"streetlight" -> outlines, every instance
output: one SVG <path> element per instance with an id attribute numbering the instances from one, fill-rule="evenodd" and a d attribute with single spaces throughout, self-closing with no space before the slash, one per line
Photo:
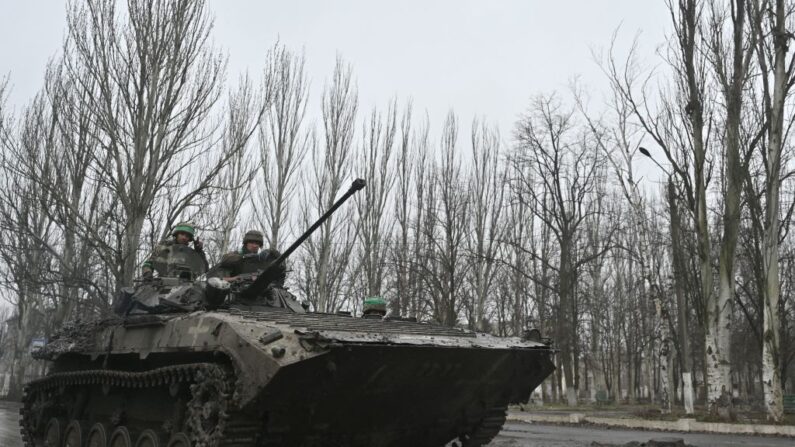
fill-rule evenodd
<path id="1" fill-rule="evenodd" d="M 641 146 L 638 147 L 639 151 L 644 155 L 654 162 L 660 169 L 670 177 L 671 177 L 671 175 L 669 171 L 665 168 L 654 158 L 652 156 L 649 151 L 645 148 Z"/>

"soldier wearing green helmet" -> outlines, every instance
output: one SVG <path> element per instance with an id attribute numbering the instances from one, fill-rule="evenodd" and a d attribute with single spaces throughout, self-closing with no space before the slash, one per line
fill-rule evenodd
<path id="1" fill-rule="evenodd" d="M 193 279 L 208 271 L 208 264 L 202 241 L 195 237 L 195 228 L 191 223 L 181 222 L 174 226 L 171 233 L 172 238 L 157 245 L 152 254 L 143 265 L 142 270 L 144 278 L 151 277 L 155 271 L 160 277 L 177 276 Z M 193 247 L 188 246 L 192 241 Z"/>

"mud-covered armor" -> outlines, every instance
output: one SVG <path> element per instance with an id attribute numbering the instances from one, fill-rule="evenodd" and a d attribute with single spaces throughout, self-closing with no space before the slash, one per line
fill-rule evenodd
<path id="1" fill-rule="evenodd" d="M 123 287 L 114 298 L 112 306 L 114 313 L 123 316 L 133 313 L 153 313 L 178 310 L 187 311 L 196 308 L 196 303 L 202 302 L 205 295 L 206 284 L 195 280 L 208 271 L 206 257 L 204 251 L 170 240 L 157 245 L 150 259 L 143 264 L 143 275 L 135 281 L 134 287 Z M 158 276 L 152 275 L 154 270 Z"/>
<path id="2" fill-rule="evenodd" d="M 172 240 L 168 240 L 163 242 L 156 247 L 151 257 L 144 263 L 144 267 L 153 270 L 161 277 L 179 277 L 189 279 L 194 279 L 208 271 L 208 264 L 205 253 L 201 250 L 196 249 L 184 244 L 179 244 Z"/>

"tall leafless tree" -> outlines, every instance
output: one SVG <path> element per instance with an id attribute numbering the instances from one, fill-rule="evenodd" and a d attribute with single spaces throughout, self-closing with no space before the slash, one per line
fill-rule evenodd
<path id="1" fill-rule="evenodd" d="M 723 137 L 725 156 L 725 192 L 723 196 L 723 223 L 718 270 L 718 293 L 707 304 L 707 327 L 705 344 L 707 353 L 708 398 L 711 403 L 717 403 L 719 399 L 725 404 L 730 404 L 732 387 L 730 354 L 732 313 L 735 289 L 734 261 L 740 224 L 741 202 L 740 196 L 744 174 L 743 158 L 741 154 L 741 123 L 743 104 L 743 94 L 748 77 L 749 66 L 754 47 L 753 43 L 747 42 L 747 6 L 745 0 L 732 0 L 729 10 L 722 4 L 712 4 L 708 21 L 710 31 L 706 47 L 710 49 L 709 58 L 717 79 L 725 104 L 724 130 Z M 730 24 L 729 29 L 731 36 L 728 43 L 723 35 L 727 20 Z"/>
<path id="2" fill-rule="evenodd" d="M 500 242 L 504 239 L 506 228 L 501 220 L 504 206 L 507 170 L 500 169 L 500 136 L 497 130 L 490 128 L 486 123 L 476 120 L 472 122 L 471 133 L 472 171 L 469 177 L 468 191 L 470 195 L 469 200 L 472 205 L 471 217 L 472 231 L 467 239 L 467 250 L 472 265 L 470 274 L 473 292 L 473 303 L 470 322 L 477 330 L 485 331 L 489 329 L 489 316 L 487 312 L 488 298 L 492 296 L 498 272 L 497 259 Z"/>
<path id="3" fill-rule="evenodd" d="M 221 94 L 225 61 L 207 45 L 212 24 L 205 2 L 158 2 L 150 0 L 130 0 L 122 11 L 114 0 L 93 0 L 70 8 L 67 15 L 68 36 L 64 50 L 65 71 L 72 82 L 81 87 L 80 93 L 90 105 L 102 149 L 95 158 L 94 167 L 102 182 L 119 206 L 116 221 L 123 236 L 117 251 L 114 273 L 117 288 L 130 284 L 135 273 L 143 233 L 147 220 L 161 226 L 150 230 L 156 235 L 165 234 L 169 227 L 212 189 L 216 178 L 234 153 L 211 152 L 215 127 L 209 120 Z M 189 171 L 200 158 L 204 160 L 201 173 Z M 165 209 L 161 216 L 151 216 L 156 209 Z"/>
<path id="4" fill-rule="evenodd" d="M 764 316 L 762 344 L 762 367 L 764 398 L 769 418 L 777 422 L 783 419 L 783 398 L 780 362 L 782 357 L 780 333 L 780 304 L 781 284 L 779 271 L 780 257 L 779 253 L 781 192 L 783 149 L 790 125 L 785 126 L 785 105 L 795 76 L 795 56 L 786 57 L 792 35 L 787 29 L 787 23 L 791 21 L 792 3 L 781 0 L 772 2 L 755 0 L 752 7 L 753 34 L 756 38 L 756 52 L 761 80 L 767 151 L 761 155 L 765 162 L 765 200 L 762 273 L 765 283 L 762 289 Z"/>
<path id="5" fill-rule="evenodd" d="M 358 108 L 358 94 L 352 75 L 351 67 L 338 57 L 331 80 L 325 88 L 322 96 L 323 142 L 313 145 L 311 152 L 312 166 L 304 182 L 304 205 L 302 211 L 302 219 L 306 226 L 331 206 L 343 190 L 351 168 L 356 117 Z M 300 288 L 316 310 L 331 312 L 338 310 L 346 298 L 343 294 L 350 257 L 354 246 L 356 231 L 351 213 L 344 212 L 330 217 L 321 227 L 318 234 L 306 243 L 306 250 L 301 269 Z"/>
<path id="6" fill-rule="evenodd" d="M 9 298 L 14 308 L 15 317 L 13 321 L 14 337 L 12 360 L 12 375 L 9 395 L 12 399 L 20 397 L 30 359 L 28 351 L 32 339 L 46 323 L 47 310 L 54 307 L 47 300 L 53 281 L 52 275 L 53 267 L 46 245 L 52 243 L 56 227 L 45 210 L 52 206 L 52 196 L 24 168 L 26 159 L 47 163 L 54 132 L 53 115 L 44 95 L 40 93 L 26 109 L 18 127 L 8 118 L 0 116 L 3 128 L 0 150 L 0 177 L 2 181 L 0 189 L 0 261 L 4 266 L 0 280 L 0 288 L 12 291 Z M 17 132 L 9 131 L 16 127 Z"/>
<path id="7" fill-rule="evenodd" d="M 458 151 L 458 137 L 459 127 L 457 118 L 454 112 L 450 110 L 443 125 L 440 146 L 441 159 L 432 165 L 431 173 L 432 179 L 423 184 L 424 192 L 423 215 L 420 224 L 422 233 L 420 251 L 421 262 L 415 262 L 413 267 L 421 269 L 420 278 L 426 287 L 431 305 L 432 317 L 444 325 L 453 326 L 458 323 L 459 314 L 466 303 L 465 290 L 465 280 L 468 268 L 464 251 L 466 233 L 468 229 L 469 205 L 466 195 L 465 180 Z"/>
<path id="8" fill-rule="evenodd" d="M 701 318 L 700 323 L 704 329 L 705 339 L 715 341 L 717 314 L 707 309 L 716 309 L 717 297 L 713 290 L 713 275 L 711 253 L 712 243 L 707 211 L 707 189 L 711 175 L 710 140 L 714 118 L 712 86 L 708 71 L 709 63 L 705 56 L 703 29 L 704 7 L 694 0 L 680 0 L 668 3 L 674 27 L 674 38 L 667 54 L 671 70 L 671 85 L 661 87 L 660 97 L 655 109 L 650 103 L 649 78 L 643 79 L 635 59 L 636 46 L 631 49 L 626 65 L 619 67 L 613 55 L 606 65 L 606 71 L 616 92 L 629 104 L 637 122 L 645 132 L 663 152 L 672 172 L 679 180 L 687 207 L 690 211 L 696 236 L 699 265 Z M 730 377 L 719 375 L 726 369 L 719 369 L 723 353 L 717 351 L 718 346 L 714 346 L 705 353 L 705 362 L 712 365 L 710 378 L 704 380 L 709 388 L 708 397 L 711 403 L 717 402 L 724 391 L 731 390 Z"/>
<path id="9" fill-rule="evenodd" d="M 577 401 L 575 382 L 575 345 L 577 341 L 574 322 L 578 319 L 575 309 L 575 286 L 582 266 L 604 251 L 601 246 L 591 253 L 578 253 L 578 244 L 585 220 L 594 212 L 592 196 L 602 170 L 603 162 L 596 145 L 588 135 L 577 128 L 574 110 L 566 109 L 557 98 L 540 96 L 535 99 L 527 114 L 517 123 L 516 136 L 521 157 L 516 160 L 520 166 L 527 165 L 532 171 L 532 177 L 520 177 L 522 190 L 526 197 L 535 204 L 532 208 L 536 217 L 548 226 L 560 248 L 557 264 L 553 266 L 558 275 L 559 314 L 556 335 L 561 351 L 563 371 L 567 387 L 569 405 L 575 405 Z"/>
<path id="10" fill-rule="evenodd" d="M 257 163 L 252 164 L 251 160 L 256 158 L 249 144 L 260 123 L 258 122 L 264 108 L 267 108 L 271 101 L 272 90 L 266 82 L 257 93 L 247 77 L 242 77 L 238 89 L 228 95 L 227 108 L 220 143 L 221 152 L 231 154 L 225 167 L 219 172 L 218 181 L 219 197 L 224 198 L 202 209 L 201 215 L 196 218 L 206 230 L 211 230 L 217 233 L 213 246 L 219 254 L 227 252 L 233 244 L 232 239 L 233 232 L 239 229 L 239 222 L 243 216 L 243 208 L 251 197 L 254 178 L 260 167 Z"/>
<path id="11" fill-rule="evenodd" d="M 264 88 L 272 93 L 272 100 L 264 115 L 259 134 L 259 149 L 261 164 L 261 173 L 258 184 L 258 190 L 253 207 L 257 212 L 258 220 L 264 229 L 271 248 L 276 249 L 284 245 L 286 233 L 284 228 L 290 224 L 290 212 L 297 185 L 298 171 L 310 146 L 311 134 L 303 125 L 308 101 L 309 84 L 304 69 L 305 57 L 290 50 L 280 43 L 276 43 L 267 53 L 264 74 Z"/>
<path id="12" fill-rule="evenodd" d="M 387 215 L 390 195 L 395 179 L 392 174 L 394 167 L 393 156 L 397 131 L 397 101 L 392 101 L 384 115 L 373 110 L 368 120 L 364 121 L 362 138 L 357 165 L 359 171 L 368 181 L 363 193 L 356 197 L 359 227 L 358 236 L 359 245 L 358 249 L 366 296 L 381 296 L 385 290 L 385 272 L 391 239 L 392 225 Z"/>
<path id="13" fill-rule="evenodd" d="M 410 101 L 406 107 L 400 121 L 400 139 L 395 161 L 396 174 L 395 179 L 394 218 L 396 229 L 395 239 L 391 245 L 391 261 L 394 271 L 394 286 L 395 294 L 389 305 L 390 311 L 393 315 L 407 315 L 411 296 L 411 288 L 410 243 L 412 210 L 417 206 L 411 200 L 414 177 L 414 161 L 417 156 L 412 145 L 412 121 L 413 107 Z"/>

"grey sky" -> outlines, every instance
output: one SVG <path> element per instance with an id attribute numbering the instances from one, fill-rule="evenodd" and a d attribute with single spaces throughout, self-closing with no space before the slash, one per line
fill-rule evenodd
<path id="1" fill-rule="evenodd" d="M 374 106 L 383 106 L 395 95 L 400 102 L 413 97 L 416 114 L 428 110 L 434 135 L 451 107 L 467 125 L 476 114 L 499 126 L 505 141 L 509 138 L 516 116 L 524 110 L 533 94 L 565 89 L 575 75 L 588 87 L 596 103 L 606 81 L 591 57 L 591 49 L 606 48 L 615 29 L 621 24 L 619 47 L 625 49 L 639 31 L 642 54 L 653 61 L 655 48 L 663 42 L 670 20 L 663 1 L 627 0 L 533 1 L 296 1 L 213 1 L 209 3 L 216 18 L 214 34 L 215 44 L 229 53 L 229 80 L 234 80 L 245 70 L 256 76 L 262 66 L 264 52 L 278 39 L 293 49 L 305 48 L 315 110 L 324 81 L 331 73 L 337 52 L 353 65 L 360 92 L 360 111 L 367 112 Z M 65 6 L 61 1 L 22 1 L 0 0 L 0 75 L 10 74 L 12 88 L 9 103 L 19 110 L 40 87 L 45 64 L 59 49 L 65 25 Z"/>
<path id="2" fill-rule="evenodd" d="M 230 53 L 230 79 L 243 70 L 257 71 L 262 65 L 264 51 L 278 39 L 291 47 L 306 50 L 308 69 L 316 95 L 330 72 L 337 52 L 353 64 L 360 89 L 362 110 L 386 103 L 393 94 L 400 99 L 411 96 L 419 109 L 427 108 L 434 121 L 452 106 L 466 122 L 476 113 L 509 126 L 533 94 L 566 87 L 570 78 L 578 74 L 586 84 L 600 87 L 603 80 L 590 55 L 590 48 L 606 47 L 613 31 L 620 23 L 622 42 L 629 42 L 637 31 L 642 31 L 641 42 L 649 54 L 663 39 L 670 22 L 663 1 L 614 0 L 566 1 L 414 1 L 386 2 L 371 1 L 212 1 L 209 5 L 216 16 L 215 43 Z M 1 0 L 0 27 L 0 74 L 10 74 L 14 89 L 10 101 L 19 107 L 38 90 L 47 59 L 58 52 L 65 25 L 64 2 Z"/>

